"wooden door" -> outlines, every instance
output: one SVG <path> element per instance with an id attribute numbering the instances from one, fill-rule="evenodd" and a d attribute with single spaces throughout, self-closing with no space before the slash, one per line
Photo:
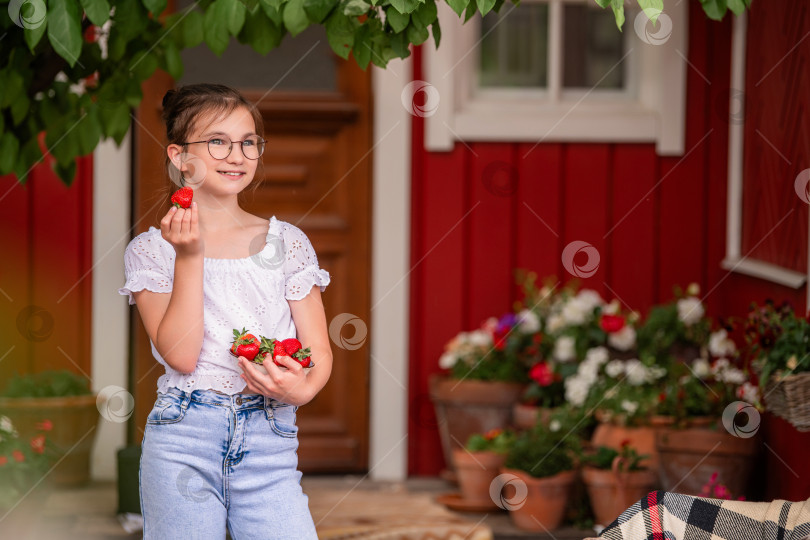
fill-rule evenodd
<path id="1" fill-rule="evenodd" d="M 327 322 L 342 313 L 350 313 L 368 321 L 370 308 L 371 100 L 370 73 L 359 69 L 353 61 L 343 61 L 329 49 L 323 27 L 315 26 L 294 38 L 286 36 L 280 48 L 263 57 L 234 41 L 220 60 L 203 46 L 184 53 L 185 73 L 179 84 L 204 81 L 228 84 L 241 90 L 250 101 L 256 103 L 263 116 L 268 146 L 257 174 L 258 189 L 245 197 L 244 207 L 249 212 L 267 218 L 273 215 L 300 227 L 310 238 L 318 255 L 320 266 L 330 272 L 332 279 L 323 296 Z M 333 343 L 334 365 L 330 381 L 313 401 L 299 410 L 300 466 L 303 471 L 358 472 L 368 469 L 368 393 L 369 367 L 367 347 L 349 351 Z M 160 113 L 162 95 L 175 84 L 165 73 L 157 72 L 145 86 L 143 102 L 136 114 L 135 134 L 133 235 L 158 225 L 168 206 L 159 190 L 168 182 L 163 167 L 166 141 Z M 132 384 L 137 406 L 130 438 L 135 442 L 141 441 L 146 418 L 155 398 L 156 381 L 164 369 L 152 358 L 148 339 L 136 310 L 132 312 Z"/>

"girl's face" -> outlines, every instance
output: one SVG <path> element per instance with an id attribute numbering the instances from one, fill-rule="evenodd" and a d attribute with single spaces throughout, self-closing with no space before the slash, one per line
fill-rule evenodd
<path id="1" fill-rule="evenodd" d="M 197 191 L 217 196 L 236 195 L 251 183 L 254 177 L 259 160 L 246 158 L 243 152 L 243 147 L 239 142 L 251 137 L 256 137 L 255 126 L 250 112 L 245 107 L 239 107 L 231 112 L 214 119 L 209 115 L 199 119 L 186 142 L 195 142 L 186 146 L 170 145 L 168 150 L 170 159 L 182 171 L 186 181 L 186 185 Z M 209 150 L 209 143 L 212 139 L 211 148 L 216 152 L 226 152 L 229 140 L 232 144 L 231 152 L 225 158 L 219 159 L 212 156 Z M 250 152 L 245 143 L 245 151 Z"/>

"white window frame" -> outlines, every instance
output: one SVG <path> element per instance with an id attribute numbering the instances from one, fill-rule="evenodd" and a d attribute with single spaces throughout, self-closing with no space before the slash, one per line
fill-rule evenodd
<path id="1" fill-rule="evenodd" d="M 796 289 L 801 287 L 807 283 L 810 270 L 810 248 L 808 252 L 808 270 L 804 273 L 789 269 L 767 262 L 750 258 L 742 253 L 743 188 L 744 146 L 744 121 L 729 123 L 729 137 L 727 199 L 726 256 L 720 265 L 726 270 L 758 278 Z M 737 114 L 740 109 L 744 110 L 745 69 L 747 34 L 747 11 L 735 18 L 733 27 L 731 77 L 731 87 L 736 97 L 730 101 L 730 115 Z M 808 307 L 810 305 L 810 286 L 807 292 Z M 810 220 L 807 229 L 810 230 Z"/>
<path id="2" fill-rule="evenodd" d="M 440 100 L 438 108 L 425 118 L 425 147 L 431 151 L 451 151 L 457 141 L 605 142 L 655 142 L 659 155 L 683 155 L 685 144 L 686 75 L 688 52 L 688 2 L 674 2 L 663 12 L 672 19 L 672 35 L 663 45 L 647 45 L 635 34 L 633 18 L 628 18 L 622 30 L 631 42 L 629 51 L 628 92 L 562 90 L 562 4 L 585 0 L 533 0 L 549 2 L 549 68 L 548 89 L 534 91 L 482 89 L 476 91 L 480 27 L 480 14 L 462 25 L 460 19 L 446 3 L 439 3 L 439 18 L 442 30 L 442 41 L 438 49 L 430 45 L 423 48 L 425 78 L 438 92 Z M 514 6 L 508 0 L 501 9 L 502 14 Z"/>

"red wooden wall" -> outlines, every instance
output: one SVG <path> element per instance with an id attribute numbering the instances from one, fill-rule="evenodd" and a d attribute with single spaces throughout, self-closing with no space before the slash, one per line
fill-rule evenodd
<path id="1" fill-rule="evenodd" d="M 67 369 L 80 374 L 91 375 L 92 179 L 92 156 L 78 159 L 75 181 L 68 188 L 55 176 L 47 160 L 34 167 L 25 185 L 20 184 L 14 175 L 0 176 L 0 388 L 4 387 L 9 377 L 15 373 L 37 372 L 48 369 Z"/>
<path id="2" fill-rule="evenodd" d="M 409 474 L 434 476 L 444 466 L 434 417 L 427 391 L 427 377 L 438 370 L 437 361 L 445 343 L 458 332 L 476 327 L 486 318 L 506 312 L 519 297 L 511 270 L 520 267 L 568 281 L 561 259 L 562 249 L 573 240 L 586 240 L 598 249 L 602 260 L 596 274 L 581 283 L 644 313 L 651 305 L 671 299 L 673 286 L 700 283 L 710 315 L 744 315 L 751 300 L 788 297 L 802 310 L 804 293 L 722 270 L 720 263 L 725 254 L 726 196 L 729 121 L 729 97 L 732 20 L 708 21 L 696 0 L 690 4 L 688 91 L 685 154 L 679 157 L 659 157 L 653 144 L 477 143 L 459 144 L 449 153 L 424 151 L 422 118 L 413 117 L 412 261 L 421 261 L 411 272 L 411 342 L 410 369 Z M 807 485 L 790 479 L 785 467 L 768 459 L 779 496 L 810 496 Z M 774 49 L 786 52 L 790 47 L 780 29 L 769 37 L 758 37 L 755 44 L 770 40 Z M 493 169 L 513 177 L 512 189 L 491 189 Z M 751 33 L 759 36 L 761 2 L 754 2 Z M 414 57 L 414 78 L 424 80 L 420 49 Z M 800 440 L 792 429 L 774 427 L 787 442 Z M 790 462 L 791 467 L 810 479 L 810 465 Z M 748 150 L 762 151 L 756 144 Z M 504 185 L 504 176 L 494 179 Z"/>

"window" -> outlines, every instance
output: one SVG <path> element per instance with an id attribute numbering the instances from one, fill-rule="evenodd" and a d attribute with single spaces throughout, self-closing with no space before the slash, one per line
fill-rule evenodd
<path id="1" fill-rule="evenodd" d="M 686 1 L 671 5 L 661 16 L 662 22 L 655 28 L 640 11 L 627 8 L 623 33 L 617 30 L 612 11 L 599 8 L 590 0 L 522 0 L 518 7 L 506 1 L 499 12 L 475 17 L 463 25 L 448 6 L 441 5 L 439 12 L 443 34 L 440 49 L 425 46 L 425 79 L 438 90 L 440 105 L 426 120 L 426 146 L 430 151 L 451 150 L 456 140 L 656 142 L 659 154 L 681 155 L 684 143 L 687 24 Z"/>

